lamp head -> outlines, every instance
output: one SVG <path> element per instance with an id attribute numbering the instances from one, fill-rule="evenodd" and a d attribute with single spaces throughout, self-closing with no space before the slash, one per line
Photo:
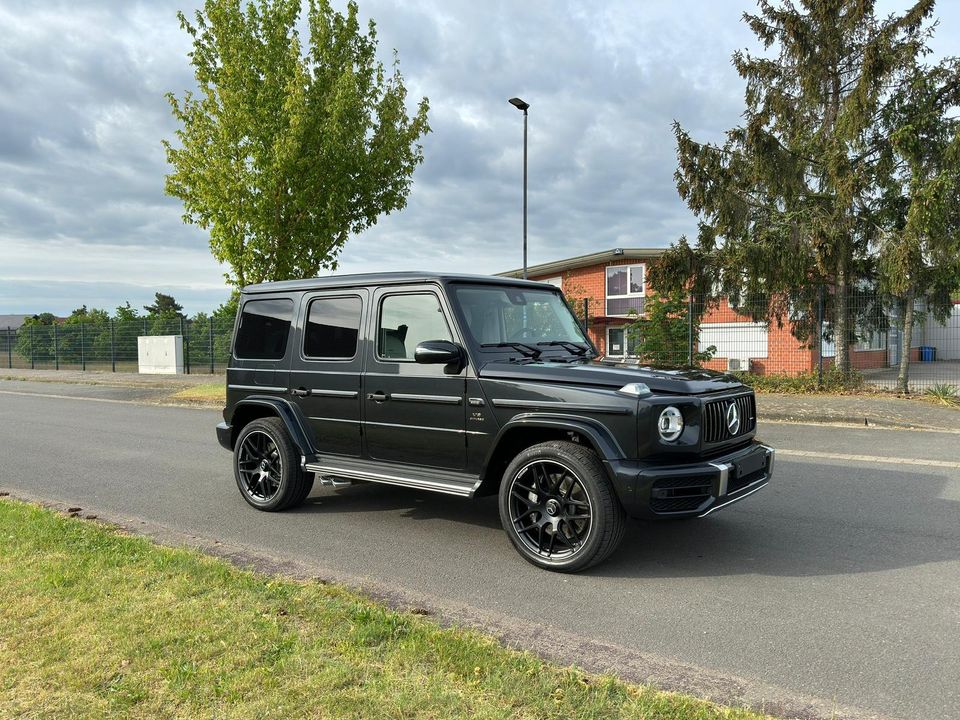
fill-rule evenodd
<path id="1" fill-rule="evenodd" d="M 513 105 L 519 110 L 526 112 L 530 105 L 518 97 L 515 97 L 508 100 L 509 103 Z"/>

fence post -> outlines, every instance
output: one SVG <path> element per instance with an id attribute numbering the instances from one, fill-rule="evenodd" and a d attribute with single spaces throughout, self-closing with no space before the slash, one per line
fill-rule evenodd
<path id="1" fill-rule="evenodd" d="M 693 367 L 694 343 L 693 320 L 693 296 L 691 292 L 688 296 L 688 365 Z"/>
<path id="2" fill-rule="evenodd" d="M 59 343 L 58 326 L 55 321 L 53 324 L 54 345 L 55 365 L 55 369 L 59 371 Z"/>
<path id="3" fill-rule="evenodd" d="M 35 363 L 34 340 L 34 326 L 30 324 L 30 351 L 31 369 L 35 369 Z"/>
<path id="4" fill-rule="evenodd" d="M 209 345 L 210 367 L 210 374 L 214 374 L 214 345 L 213 322 L 212 314 L 208 319 L 209 337 Z"/>
<path id="5" fill-rule="evenodd" d="M 824 296 L 823 298 L 824 287 L 822 283 L 818 290 L 817 334 L 818 350 L 818 386 L 823 386 L 823 357 L 822 353 L 823 347 L 823 306 Z"/>
<path id="6" fill-rule="evenodd" d="M 111 318 L 110 323 L 111 342 L 110 344 L 111 358 L 111 362 L 112 372 L 116 372 L 116 362 L 115 339 L 115 320 Z"/>
<path id="7" fill-rule="evenodd" d="M 85 372 L 85 359 L 84 348 L 85 334 L 84 327 L 85 323 L 80 323 L 80 349 L 81 369 Z"/>
<path id="8" fill-rule="evenodd" d="M 190 349 L 190 335 L 191 321 L 187 320 L 185 324 L 184 346 L 185 364 L 185 370 L 186 374 L 191 374 Z"/>
<path id="9" fill-rule="evenodd" d="M 185 331 L 185 325 L 184 318 L 181 314 L 179 317 L 179 326 L 184 356 L 184 369 L 186 374 L 189 374 L 189 347 Z"/>
<path id="10" fill-rule="evenodd" d="M 143 334 L 144 336 L 148 335 L 147 321 L 147 317 L 145 316 L 144 315 L 143 322 Z"/>
<path id="11" fill-rule="evenodd" d="M 12 328 L 8 326 L 7 329 L 7 339 L 8 361 L 8 368 L 12 370 L 12 340 L 13 342 Z"/>

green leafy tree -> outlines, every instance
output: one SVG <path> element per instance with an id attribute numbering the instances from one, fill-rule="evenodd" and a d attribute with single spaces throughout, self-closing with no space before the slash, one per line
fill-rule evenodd
<path id="1" fill-rule="evenodd" d="M 390 74 L 376 58 L 377 40 L 373 21 L 361 31 L 356 3 L 348 2 L 346 15 L 333 11 L 326 0 L 308 0 L 306 20 L 310 36 L 304 51 L 297 28 L 302 0 L 258 0 L 241 7 L 240 0 L 208 0 L 192 22 L 179 13 L 180 24 L 194 41 L 190 56 L 200 94 L 167 95 L 180 128 L 177 132 L 178 146 L 163 142 L 173 171 L 167 178 L 166 191 L 184 202 L 184 220 L 209 231 L 213 257 L 231 267 L 226 280 L 236 286 L 263 281 L 316 276 L 322 268 L 335 269 L 339 252 L 349 236 L 373 226 L 380 215 L 405 207 L 414 169 L 424 159 L 418 140 L 429 130 L 425 97 L 411 119 L 405 107 L 406 91 L 395 54 Z"/>
<path id="2" fill-rule="evenodd" d="M 137 320 L 139 317 L 139 312 L 136 308 L 132 307 L 130 302 L 126 301 L 124 305 L 121 305 L 116 308 L 114 316 L 115 321 L 120 322 L 127 322 Z"/>
<path id="3" fill-rule="evenodd" d="M 759 12 L 742 17 L 770 55 L 735 52 L 732 63 L 746 83 L 744 123 L 728 131 L 722 145 L 696 142 L 678 123 L 674 125 L 678 153 L 677 186 L 680 196 L 701 221 L 695 248 L 682 239 L 655 268 L 650 279 L 659 291 L 691 286 L 698 299 L 730 295 L 751 309 L 756 319 L 784 318 L 806 312 L 807 328 L 820 284 L 828 285 L 825 313 L 836 338 L 836 363 L 842 373 L 850 370 L 849 346 L 863 322 L 850 298 L 873 267 L 869 249 L 879 233 L 871 202 L 875 195 L 879 149 L 869 143 L 889 88 L 924 49 L 934 0 L 919 0 L 903 14 L 877 19 L 873 2 L 858 0 L 806 0 L 800 5 L 759 0 Z"/>
<path id="4" fill-rule="evenodd" d="M 884 110 L 876 141 L 882 147 L 880 217 L 885 229 L 878 241 L 880 287 L 896 299 L 901 309 L 902 349 L 897 384 L 901 393 L 909 392 L 909 356 L 915 319 L 915 302 L 919 297 L 934 318 L 945 321 L 952 309 L 952 296 L 960 287 L 960 122 L 953 111 L 960 102 L 960 60 L 950 59 L 933 66 L 916 64 L 897 87 Z"/>
<path id="5" fill-rule="evenodd" d="M 645 315 L 632 321 L 626 328 L 626 333 L 635 349 L 636 356 L 641 360 L 652 364 L 669 366 L 686 365 L 692 358 L 693 364 L 698 365 L 711 359 L 716 352 L 715 345 L 690 353 L 691 332 L 694 347 L 696 347 L 700 329 L 700 317 L 695 314 L 691 319 L 687 294 L 679 289 L 665 295 L 658 294 L 648 298 L 645 304 Z"/>
<path id="6" fill-rule="evenodd" d="M 151 315 L 158 315 L 183 317 L 182 309 L 182 305 L 176 301 L 173 296 L 158 292 L 156 292 L 154 304 L 143 306 L 147 313 Z"/>
<path id="7" fill-rule="evenodd" d="M 57 321 L 56 316 L 51 313 L 41 313 L 30 317 L 26 318 L 22 326 L 17 330 L 16 351 L 18 355 L 26 361 L 33 359 L 34 363 L 42 364 L 54 362 L 54 348 L 55 344 L 53 326 Z"/>

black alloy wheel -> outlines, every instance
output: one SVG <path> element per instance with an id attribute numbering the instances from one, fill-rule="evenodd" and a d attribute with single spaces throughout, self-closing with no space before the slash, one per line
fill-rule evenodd
<path id="1" fill-rule="evenodd" d="M 610 555 L 621 541 L 625 526 L 625 515 L 600 461 L 590 449 L 573 442 L 552 441 L 530 447 L 520 453 L 506 469 L 500 490 L 500 513 L 503 526 L 518 552 L 531 563 L 546 569 L 568 572 L 578 571 L 600 562 Z"/>
<path id="2" fill-rule="evenodd" d="M 255 430 L 246 434 L 237 449 L 238 456 L 237 461 L 238 470 L 245 492 L 257 501 L 265 503 L 270 501 L 280 489 L 283 469 L 283 465 L 277 445 L 273 438 L 264 431 Z"/>
<path id="3" fill-rule="evenodd" d="M 242 429 L 236 441 L 234 452 L 234 467 L 236 483 L 244 499 L 255 508 L 267 511 L 280 510 L 300 504 L 309 494 L 313 484 L 313 475 L 305 473 L 300 466 L 300 452 L 293 443 L 282 421 L 274 416 L 252 421 Z"/>
<path id="4" fill-rule="evenodd" d="M 510 519 L 518 536 L 530 552 L 551 560 L 558 560 L 576 554 L 590 537 L 592 516 L 590 502 L 583 485 L 572 469 L 555 460 L 538 460 L 525 465 L 512 479 L 509 499 Z"/>

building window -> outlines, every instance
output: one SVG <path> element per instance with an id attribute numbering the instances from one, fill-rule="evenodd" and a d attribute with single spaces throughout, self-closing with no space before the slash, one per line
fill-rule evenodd
<path id="1" fill-rule="evenodd" d="M 868 333 L 863 333 L 859 335 L 858 341 L 855 346 L 856 351 L 885 350 L 887 347 L 887 337 L 886 333 L 876 331 L 872 331 Z"/>
<path id="2" fill-rule="evenodd" d="M 626 332 L 626 328 L 622 326 L 620 327 L 611 327 L 607 329 L 606 356 L 613 357 L 636 357 L 636 338 Z"/>
<path id="3" fill-rule="evenodd" d="M 644 313 L 644 301 L 645 265 L 641 264 L 627 265 L 607 266 L 606 271 L 606 316 L 625 316 L 630 314 L 631 310 L 638 314 Z"/>

